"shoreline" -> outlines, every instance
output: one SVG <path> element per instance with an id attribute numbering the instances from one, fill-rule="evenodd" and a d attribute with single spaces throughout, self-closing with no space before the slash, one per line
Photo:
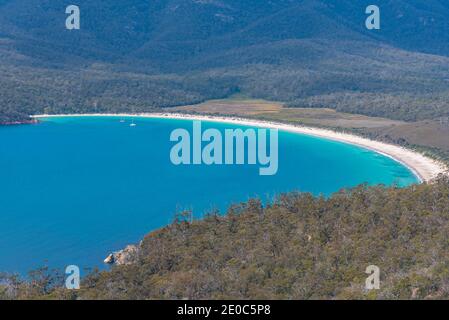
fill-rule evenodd
<path id="1" fill-rule="evenodd" d="M 430 158 L 418 152 L 404 147 L 357 136 L 358 135 L 338 132 L 326 129 L 280 123 L 254 119 L 240 118 L 242 117 L 203 115 L 186 114 L 178 113 L 171 113 L 167 113 L 115 114 L 72 114 L 50 115 L 33 115 L 32 118 L 37 120 L 41 118 L 74 117 L 135 117 L 161 119 L 188 120 L 194 120 L 233 124 L 263 128 L 273 129 L 312 136 L 353 145 L 375 152 L 388 157 L 408 168 L 421 182 L 429 182 L 435 178 L 440 174 L 448 174 L 448 169 L 445 164 Z"/>
<path id="2" fill-rule="evenodd" d="M 38 122 L 38 120 L 36 118 L 32 117 L 33 119 L 30 120 L 16 121 L 0 122 L 0 126 L 12 126 L 16 125 L 33 124 L 37 124 Z"/>

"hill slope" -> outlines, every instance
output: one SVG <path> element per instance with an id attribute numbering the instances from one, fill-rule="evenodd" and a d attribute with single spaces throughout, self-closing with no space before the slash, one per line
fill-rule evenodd
<path id="1" fill-rule="evenodd" d="M 78 1 L 81 11 L 81 31 L 65 30 L 65 3 L 46 0 L 1 0 L 0 5 L 0 121 L 26 118 L 29 113 L 85 111 L 97 106 L 97 110 L 149 110 L 153 108 L 193 103 L 212 98 L 221 98 L 240 91 L 249 96 L 289 102 L 292 106 L 330 107 L 345 111 L 384 116 L 406 120 L 430 119 L 448 115 L 449 23 L 446 18 L 449 14 L 449 4 L 444 0 L 377 1 L 382 13 L 381 30 L 370 31 L 365 28 L 365 9 L 370 1 L 280 0 L 275 1 L 199 0 L 145 0 Z"/>
<path id="2" fill-rule="evenodd" d="M 447 234 L 449 230 L 449 181 L 442 179 L 433 185 L 421 185 L 403 189 L 362 186 L 335 194 L 330 199 L 316 198 L 308 194 L 282 195 L 272 206 L 262 207 L 258 199 L 232 206 L 224 217 L 212 212 L 204 220 L 191 223 L 189 213 L 180 214 L 174 223 L 145 237 L 130 265 L 116 266 L 109 272 L 95 273 L 83 280 L 81 290 L 68 292 L 60 289 L 59 284 L 43 270 L 34 274 L 31 282 L 27 283 L 8 278 L 9 286 L 0 289 L 0 298 L 119 299 L 372 299 L 449 298 L 448 282 L 449 262 Z M 366 267 L 376 265 L 381 269 L 381 289 L 372 291 L 365 290 Z"/>

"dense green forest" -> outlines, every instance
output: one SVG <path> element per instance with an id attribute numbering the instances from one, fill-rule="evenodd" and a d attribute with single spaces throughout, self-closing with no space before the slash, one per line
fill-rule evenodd
<path id="1" fill-rule="evenodd" d="M 177 0 L 144 0 L 76 1 L 81 9 L 81 30 L 65 30 L 65 3 L 51 0 L 0 0 L 0 124 L 30 121 L 29 115 L 44 113 L 147 112 L 242 94 L 247 97 L 279 101 L 290 107 L 329 108 L 344 112 L 415 122 L 423 128 L 441 126 L 441 131 L 426 131 L 424 135 L 431 140 L 439 132 L 445 132 L 447 124 L 438 124 L 449 115 L 449 2 L 441 0 L 376 0 L 382 11 L 382 29 L 374 31 L 365 29 L 365 9 L 371 0 L 300 0 L 296 1 L 248 0 L 197 1 Z M 263 205 L 256 199 L 230 207 L 226 213 L 212 212 L 203 219 L 192 222 L 190 212 L 180 213 L 172 224 L 145 237 L 133 264 L 113 267 L 110 272 L 94 272 L 85 277 L 80 291 L 62 290 L 63 276 L 45 268 L 32 272 L 28 280 L 12 275 L 0 275 L 0 299 L 174 299 L 213 298 L 292 299 L 449 298 L 449 180 L 443 177 L 437 183 L 412 186 L 406 189 L 362 186 L 340 192 L 328 198 L 299 193 L 281 195 L 271 204 Z M 418 129 L 400 127 L 357 133 L 430 152 L 447 160 L 449 147 L 429 143 L 426 139 L 411 143 L 404 140 Z M 381 267 L 381 291 L 364 290 L 365 268 L 372 263 Z"/>
<path id="2" fill-rule="evenodd" d="M 0 76 L 0 86 L 4 92 L 0 95 L 0 122 L 25 121 L 33 114 L 51 113 L 142 112 L 148 112 L 163 107 L 175 106 L 181 104 L 195 104 L 214 97 L 225 97 L 236 92 L 233 79 L 225 76 L 214 80 L 207 75 L 161 75 L 153 76 L 149 75 L 127 74 L 116 73 L 104 70 L 100 67 L 96 69 L 91 69 L 84 71 L 58 71 L 50 70 L 38 72 L 29 71 L 5 72 L 4 74 L 8 81 L 2 81 Z"/>
<path id="3" fill-rule="evenodd" d="M 342 73 L 323 70 L 307 71 L 294 67 L 275 67 L 267 65 L 250 65 L 237 69 L 233 68 L 183 74 L 161 74 L 153 75 L 132 73 L 117 71 L 111 66 L 93 66 L 81 71 L 25 70 L 10 67 L 0 70 L 0 122 L 6 122 L 27 119 L 30 114 L 49 113 L 138 112 L 148 112 L 159 108 L 199 103 L 210 99 L 227 97 L 239 92 L 251 97 L 287 102 L 287 106 L 302 107 L 332 108 L 339 111 L 411 121 L 449 116 L 449 92 L 444 78 L 449 71 L 449 63 L 441 68 L 431 81 L 424 75 L 414 78 L 408 73 L 405 61 L 401 71 L 403 79 L 396 79 L 396 70 L 386 67 L 383 72 L 392 72 L 388 77 L 382 79 L 377 76 L 375 66 L 364 68 L 373 70 L 360 78 Z M 352 68 L 357 69 L 356 65 L 346 66 L 350 74 Z M 422 68 L 429 67 L 424 62 Z"/>
<path id="4" fill-rule="evenodd" d="M 4 299 L 220 299 L 224 298 L 243 299 L 420 299 L 449 298 L 449 178 L 441 178 L 433 184 L 415 185 L 405 189 L 360 186 L 350 190 L 343 190 L 328 198 L 316 197 L 306 193 L 281 194 L 272 204 L 264 205 L 257 199 L 231 206 L 224 215 L 212 211 L 202 220 L 192 221 L 190 212 L 179 213 L 171 225 L 147 235 L 140 245 L 132 264 L 113 267 L 111 271 L 95 272 L 84 278 L 79 292 L 61 289 L 61 279 L 44 268 L 31 274 L 31 281 L 26 282 L 17 277 L 4 275 L 0 295 Z M 365 268 L 370 265 L 377 265 L 381 271 L 381 290 L 366 291 L 365 286 Z"/>
<path id="5" fill-rule="evenodd" d="M 24 3 L 17 0 L 2 0 L 0 4 L 0 123 L 26 120 L 30 114 L 43 113 L 150 111 L 158 108 L 191 104 L 214 98 L 222 98 L 240 92 L 249 97 L 285 102 L 290 106 L 305 107 L 327 107 L 342 111 L 411 121 L 449 116 L 448 87 L 449 59 L 449 6 L 446 1 L 433 0 L 394 1 L 378 0 L 377 4 L 382 8 L 382 29 L 373 31 L 365 28 L 365 7 L 372 3 L 367 0 L 354 1 L 306 0 L 296 1 L 238 0 L 210 1 L 163 0 L 148 1 L 144 0 L 78 1 L 81 12 L 81 30 L 64 29 L 65 4 L 53 1 L 31 0 Z"/>

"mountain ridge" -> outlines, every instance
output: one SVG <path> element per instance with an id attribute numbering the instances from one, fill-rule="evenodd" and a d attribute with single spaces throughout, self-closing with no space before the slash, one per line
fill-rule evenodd
<path id="1" fill-rule="evenodd" d="M 81 30 L 65 30 L 66 2 L 45 0 L 2 0 L 0 4 L 0 82 L 0 119 L 13 120 L 46 110 L 59 113 L 88 110 L 95 104 L 103 111 L 149 110 L 162 107 L 191 104 L 240 92 L 250 97 L 282 101 L 294 106 L 304 104 L 314 107 L 327 107 L 410 121 L 449 115 L 448 92 L 449 23 L 444 17 L 449 15 L 449 4 L 439 0 L 376 1 L 381 10 L 381 30 L 367 30 L 364 24 L 367 17 L 365 10 L 371 1 L 292 0 L 264 1 L 210 0 L 175 0 L 77 1 L 81 11 Z M 381 102 L 388 105 L 371 105 L 372 109 L 360 108 L 355 111 L 352 104 L 340 97 L 348 94 L 361 98 L 377 94 L 389 97 Z M 402 104 L 407 104 L 405 113 L 392 110 Z"/>

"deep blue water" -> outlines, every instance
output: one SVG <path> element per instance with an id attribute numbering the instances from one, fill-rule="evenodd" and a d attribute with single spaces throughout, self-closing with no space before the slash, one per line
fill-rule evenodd
<path id="1" fill-rule="evenodd" d="M 83 267 L 103 266 L 102 261 L 110 252 L 139 241 L 146 233 L 169 223 L 177 210 L 192 209 L 197 217 L 213 208 L 225 209 L 230 202 L 244 201 L 251 197 L 260 196 L 267 200 L 276 193 L 296 190 L 328 195 L 342 188 L 366 182 L 370 184 L 398 184 L 403 186 L 418 182 L 417 178 L 406 168 L 389 158 L 358 147 L 313 137 L 283 132 L 279 132 L 279 170 L 276 176 L 259 176 L 258 166 L 175 166 L 170 162 L 169 153 L 173 143 L 169 141 L 171 130 L 183 127 L 191 131 L 192 121 L 161 119 L 136 119 L 137 126 L 133 128 L 115 118 L 88 117 L 84 118 L 53 118 L 36 125 L 0 127 L 0 271 L 24 273 L 31 269 L 47 264 L 55 268 L 73 264 Z M 203 123 L 203 128 L 236 128 L 232 124 Z"/>

